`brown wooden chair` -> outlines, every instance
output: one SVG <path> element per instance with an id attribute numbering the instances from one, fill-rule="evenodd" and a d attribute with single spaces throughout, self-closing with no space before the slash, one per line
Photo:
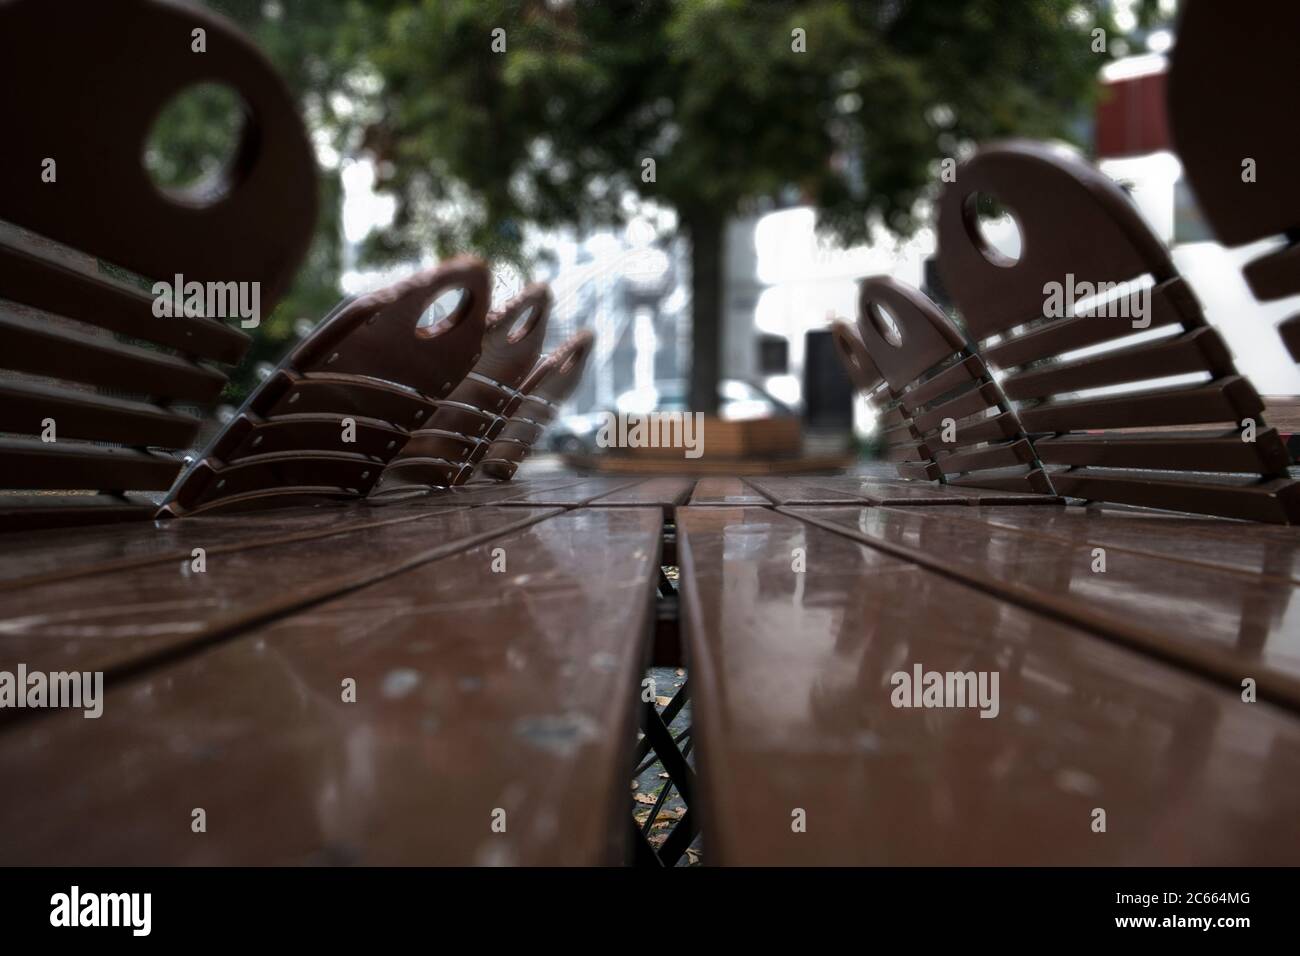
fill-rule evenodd
<path id="1" fill-rule="evenodd" d="M 594 338 L 590 331 L 584 330 L 577 333 L 552 353 L 537 363 L 519 389 L 519 394 L 507 408 L 507 420 L 482 457 L 475 474 L 501 480 L 510 478 L 554 417 L 559 407 L 577 386 L 591 352 Z"/>
<path id="2" fill-rule="evenodd" d="M 396 457 L 388 463 L 371 494 L 382 495 L 464 483 L 507 422 L 505 416 L 518 396 L 518 390 L 540 357 L 551 306 L 549 287 L 537 283 L 487 318 L 480 359 L 471 372 L 439 405 L 423 426 L 412 433 Z"/>
<path id="3" fill-rule="evenodd" d="M 894 404 L 884 432 L 888 458 L 897 460 L 900 477 L 942 480 L 946 483 L 1017 491 L 1052 492 L 1016 413 L 989 374 L 980 356 L 970 349 L 960 331 L 926 295 L 890 277 L 871 277 L 862 282 L 859 295 L 858 334 L 876 369 L 883 375 Z"/>
<path id="4" fill-rule="evenodd" d="M 929 456 L 921 457 L 922 436 L 917 433 L 910 419 L 875 364 L 856 327 L 842 320 L 835 320 L 830 328 L 837 352 L 855 390 L 864 394 L 878 414 L 878 424 L 884 458 L 895 462 L 901 478 L 940 480 L 942 473 Z"/>
<path id="5" fill-rule="evenodd" d="M 266 59 L 227 21 L 201 9 L 137 0 L 77 6 L 77 29 L 64 29 L 68 8 L 36 0 L 0 3 L 0 85 L 12 98 L 0 161 L 0 397 L 0 488 L 0 528 L 11 529 L 147 518 L 157 509 L 147 494 L 169 488 L 184 463 L 172 450 L 185 448 L 199 431 L 198 409 L 217 398 L 227 379 L 220 367 L 238 362 L 249 344 L 248 335 L 211 316 L 156 317 L 153 297 L 145 291 L 153 280 L 260 283 L 260 311 L 268 314 L 287 288 L 313 234 L 317 200 L 312 149 L 291 97 Z M 220 177 L 186 193 L 158 188 L 141 162 L 141 145 L 161 107 L 178 91 L 197 82 L 221 82 L 236 91 L 246 105 L 246 124 L 234 160 Z M 97 259 L 144 278 L 140 284 L 107 274 Z M 207 53 L 192 53 L 192 29 L 207 30 Z"/>
<path id="6" fill-rule="evenodd" d="M 1294 121 L 1294 39 L 1300 31 L 1300 5 L 1274 4 L 1245 11 L 1230 4 L 1185 0 L 1168 76 L 1168 108 L 1171 132 L 1188 181 L 1205 216 L 1221 241 L 1232 247 L 1273 236 L 1284 236 L 1286 245 L 1247 264 L 1242 272 L 1256 297 L 1263 302 L 1300 294 L 1300 185 L 1294 173 L 1296 156 L 1300 153 L 1300 133 Z M 1300 363 L 1300 313 L 1283 321 L 1278 329 L 1292 357 Z"/>
<path id="7" fill-rule="evenodd" d="M 1057 493 L 1087 499 L 1275 522 L 1300 522 L 1300 488 L 1286 476 L 1289 458 L 1278 433 L 1262 420 L 1263 403 L 1249 382 L 1238 373 L 1228 348 L 1203 317 L 1198 301 L 1165 250 L 1119 186 L 1078 158 L 1042 144 L 1020 141 L 985 147 L 957 168 L 956 181 L 941 196 L 938 215 L 939 267 L 947 288 L 988 363 L 1007 372 L 1001 387 L 1019 406 L 1020 417 Z M 1113 301 L 1056 318 L 1044 318 L 1046 303 L 1067 284 L 1083 292 L 1144 279 L 1153 282 L 1147 303 L 1119 309 Z M 1022 253 L 1014 260 L 994 249 L 983 236 L 978 218 L 978 196 L 991 196 L 1012 213 L 1022 235 Z M 1195 372 L 1202 381 L 1177 386 L 1152 380 Z M 1168 334 L 1135 343 L 1127 341 L 1141 326 Z M 1077 394 L 1117 386 L 1135 389 L 1121 393 Z M 1078 351 L 1104 345 L 1108 350 L 1091 354 Z"/>
<path id="8" fill-rule="evenodd" d="M 401 451 L 413 430 L 431 419 L 480 358 L 489 294 L 489 274 L 481 260 L 463 257 L 426 270 L 386 288 L 344 303 L 291 351 L 279 368 L 260 384 L 237 415 L 179 481 L 164 504 L 164 514 L 183 515 L 223 507 L 277 504 L 294 497 L 358 497 L 366 495 L 379 479 L 386 463 Z M 459 299 L 443 318 L 429 311 L 431 304 L 459 289 Z"/>

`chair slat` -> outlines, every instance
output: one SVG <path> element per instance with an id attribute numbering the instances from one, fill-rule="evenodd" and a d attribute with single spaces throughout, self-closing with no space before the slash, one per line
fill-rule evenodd
<path id="1" fill-rule="evenodd" d="M 1269 481 L 1257 485 L 1217 484 L 1187 480 L 1174 481 L 1132 472 L 1108 472 L 1086 468 L 1053 474 L 1053 484 L 1062 495 L 1172 510 L 1215 514 L 1233 518 L 1278 523 L 1300 523 L 1300 485 L 1284 480 Z"/>
<path id="2" fill-rule="evenodd" d="M 0 293 L 8 299 L 140 340 L 150 341 L 195 357 L 230 364 L 240 361 L 251 341 L 249 335 L 216 319 L 181 315 L 159 319 L 153 313 L 154 299 L 139 290 L 90 272 L 72 269 L 68 265 L 45 258 L 29 245 L 21 249 L 8 244 L 21 238 L 13 227 L 0 222 Z"/>
<path id="3" fill-rule="evenodd" d="M 1157 469 L 1212 472 L 1252 472 L 1262 467 L 1268 470 L 1285 470 L 1289 461 L 1286 450 L 1276 429 L 1270 428 L 1257 434 L 1254 448 L 1237 433 L 1189 434 L 1156 433 L 1148 435 L 1086 435 L 1040 438 L 1034 443 L 1040 460 L 1049 464 L 1106 466 L 1116 468 Z"/>
<path id="4" fill-rule="evenodd" d="M 1030 432 L 1064 432 L 1080 429 L 1097 429 L 1189 425 L 1220 422 L 1240 422 L 1243 418 L 1257 416 L 1263 409 L 1263 403 L 1248 381 L 1237 375 L 1202 386 L 1192 386 L 1181 389 L 1159 389 L 1096 399 L 1049 404 L 1021 411 L 1021 420 Z"/>
<path id="5" fill-rule="evenodd" d="M 1015 366 L 1115 340 L 1138 332 L 1131 317 L 1098 315 L 1081 315 L 1076 317 L 1054 319 L 1016 336 L 1004 339 L 985 348 L 982 353 L 989 362 L 1003 368 Z M 1184 278 L 1174 276 L 1151 289 L 1151 319 L 1142 330 L 1163 328 L 1178 322 L 1186 322 L 1199 313 L 1194 296 Z"/>
<path id="6" fill-rule="evenodd" d="M 206 403 L 216 398 L 224 387 L 226 376 L 182 358 L 119 343 L 110 338 L 96 337 L 54 325 L 49 316 L 25 315 L 9 304 L 0 301 L 0 335 L 6 346 L 0 357 L 0 365 L 13 370 L 75 381 L 100 387 L 162 398 Z"/>
<path id="7" fill-rule="evenodd" d="M 105 491 L 161 491 L 170 487 L 184 463 L 171 457 L 130 448 L 119 448 L 73 443 L 46 442 L 17 439 L 0 439 L 0 487 L 19 489 L 73 489 L 90 487 Z"/>
<path id="8" fill-rule="evenodd" d="M 919 407 L 937 399 L 969 382 L 977 381 L 984 373 L 984 366 L 976 356 L 967 356 L 922 383 L 907 390 L 901 398 L 902 405 L 908 412 L 913 412 Z"/>
<path id="9" fill-rule="evenodd" d="M 1140 381 L 1157 377 L 1218 370 L 1231 367 L 1231 355 L 1218 333 L 1210 328 L 1202 328 L 1180 335 L 1040 369 L 1021 371 L 1005 378 L 1001 383 L 1006 396 L 1015 399 L 1035 399 L 1062 393 Z"/>
<path id="10" fill-rule="evenodd" d="M 0 381 L 0 431 L 31 435 L 41 434 L 43 420 L 54 419 L 56 437 L 94 440 L 145 447 L 184 448 L 195 437 L 201 424 L 198 419 L 147 403 L 107 397 L 93 393 L 54 388 L 43 385 Z"/>

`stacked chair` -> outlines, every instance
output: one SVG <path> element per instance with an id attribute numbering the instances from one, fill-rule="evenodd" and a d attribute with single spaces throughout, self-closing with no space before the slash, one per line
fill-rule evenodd
<path id="1" fill-rule="evenodd" d="M 921 294 L 875 278 L 865 281 L 858 327 L 870 359 L 886 379 L 921 453 L 930 452 L 939 469 L 908 468 L 902 475 L 936 479 L 951 466 L 1020 460 L 1034 489 L 1082 499 L 1281 523 L 1300 522 L 1300 488 L 1288 475 L 1289 457 L 1279 434 L 1263 420 L 1263 401 L 1239 372 L 1226 345 L 1206 320 L 1189 285 L 1120 187 L 1072 154 L 1045 145 L 1017 140 L 980 149 L 957 169 L 956 181 L 945 188 L 938 205 L 938 269 L 973 342 L 968 349 L 955 329 L 932 335 L 925 356 L 933 377 L 901 392 L 903 377 L 919 370 L 922 362 L 904 363 L 871 305 L 882 299 L 881 288 L 894 289 L 886 306 L 934 308 Z M 980 382 L 962 410 L 980 401 L 999 409 L 975 436 L 995 437 L 993 421 L 1003 421 L 1003 448 L 945 455 L 934 444 L 935 407 L 915 414 L 912 405 L 932 401 L 961 375 Z M 991 196 L 1013 215 L 1022 235 L 1022 253 L 1013 259 L 988 244 L 978 222 L 979 196 Z M 1101 292 L 1067 314 L 1046 316 L 1049 297 L 1069 287 Z M 1007 479 L 963 474 L 961 481 L 1003 488 Z M 1174 386 L 1159 379 L 1193 375 L 1197 381 Z M 984 362 L 997 374 L 1001 388 L 985 380 Z"/>
<path id="2" fill-rule="evenodd" d="M 490 478 L 508 481 L 557 413 L 560 405 L 577 386 L 592 351 L 594 337 L 589 331 L 578 333 L 551 355 L 536 365 L 520 387 L 517 401 L 512 401 L 507 411 L 508 418 L 500 431 L 483 453 L 477 473 Z"/>
<path id="3" fill-rule="evenodd" d="M 200 431 L 202 408 L 216 400 L 227 381 L 226 369 L 239 361 L 251 341 L 246 333 L 211 316 L 156 316 L 149 283 L 158 280 L 258 282 L 262 311 L 269 313 L 288 287 L 311 239 L 317 206 L 312 149 L 288 91 L 259 51 L 226 21 L 205 12 L 138 0 L 85 5 L 76 30 L 61 30 L 57 8 L 28 0 L 0 5 L 0 86 L 22 96 L 22 108 L 8 111 L 6 141 L 0 163 L 0 383 L 0 449 L 0 528 L 14 529 L 150 518 L 183 466 L 180 455 Z M 221 81 L 236 89 L 250 110 L 242 144 L 228 173 L 201 192 L 171 195 L 155 186 L 140 160 L 139 147 L 156 113 L 178 90 L 200 81 Z M 86 78 L 74 69 L 48 69 L 51 63 L 99 63 L 111 42 L 114 68 L 96 73 L 94 95 L 86 94 Z M 197 57 L 189 49 L 195 23 L 207 30 L 209 52 Z M 117 275 L 105 273 L 97 259 L 121 267 Z"/>
<path id="4" fill-rule="evenodd" d="M 474 477 L 481 462 L 490 466 L 478 476 L 509 479 L 516 469 L 496 469 L 489 463 L 500 459 L 503 447 L 512 447 L 516 465 L 539 439 L 556 406 L 544 402 L 545 415 L 535 411 L 539 400 L 531 393 L 550 376 L 550 369 L 576 355 L 578 360 L 563 381 L 555 380 L 554 402 L 562 402 L 574 390 L 583 370 L 592 335 L 581 331 L 550 356 L 539 358 L 551 300 L 548 288 L 539 285 L 531 287 L 489 319 L 482 356 L 470 374 L 440 406 L 424 428 L 414 433 L 399 455 L 385 468 L 373 495 L 384 496 L 441 486 L 459 486 Z M 523 418 L 529 413 L 541 421 Z"/>
<path id="5" fill-rule="evenodd" d="M 897 466 L 901 477 L 938 479 L 953 484 L 1050 494 L 1052 490 L 1018 419 L 998 384 L 993 381 L 981 357 L 968 348 L 961 333 L 933 302 L 917 290 L 891 278 L 875 277 L 862 282 L 859 299 L 858 334 L 875 367 L 885 379 L 893 404 L 885 413 L 901 423 L 886 429 L 890 457 L 903 457 Z"/>
<path id="6" fill-rule="evenodd" d="M 0 529 L 11 530 L 197 514 L 219 509 L 275 506 L 310 500 L 364 497 L 376 490 L 423 491 L 467 481 L 481 459 L 484 479 L 509 477 L 578 380 L 591 340 L 585 333 L 558 349 L 555 361 L 539 359 L 551 298 L 545 286 L 534 286 L 489 318 L 489 274 L 485 263 L 467 256 L 428 268 L 386 288 L 345 301 L 300 341 L 187 469 L 185 452 L 200 432 L 203 408 L 216 400 L 252 340 L 216 315 L 157 315 L 153 283 L 257 283 L 262 316 L 282 300 L 311 241 L 318 205 L 312 148 L 291 96 L 263 55 L 228 22 L 208 12 L 145 0 L 89 5 L 72 33 L 57 29 L 58 12 L 35 0 L 0 4 L 0 77 L 7 89 L 24 89 L 24 108 L 10 116 L 10 142 L 0 155 L 0 250 L 0 431 Z M 138 146 L 168 98 L 203 80 L 228 84 L 247 104 L 246 122 L 232 162 L 217 178 L 180 192 L 157 187 L 140 161 Z M 97 77 L 96 96 L 87 96 L 76 72 L 45 69 L 50 62 L 98 62 L 111 41 L 115 68 Z M 208 51 L 201 57 L 190 52 L 195 24 L 207 31 Z"/>

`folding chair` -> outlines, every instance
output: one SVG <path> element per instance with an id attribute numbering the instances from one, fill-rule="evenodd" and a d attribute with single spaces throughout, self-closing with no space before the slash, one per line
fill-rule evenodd
<path id="1" fill-rule="evenodd" d="M 424 426 L 413 432 L 397 456 L 389 462 L 371 494 L 381 495 L 463 484 L 506 423 L 505 416 L 518 396 L 518 389 L 539 359 L 551 306 L 551 295 L 546 285 L 533 285 L 498 311 L 488 317 L 480 359 L 471 372 L 438 406 Z"/>
<path id="2" fill-rule="evenodd" d="M 146 292 L 152 280 L 259 283 L 261 311 L 268 314 L 286 290 L 310 242 L 317 210 L 313 153 L 292 98 L 264 57 L 227 21 L 203 10 L 137 0 L 80 6 L 76 30 L 63 29 L 64 10 L 37 0 L 0 3 L 0 87 L 14 94 L 0 166 L 0 355 L 0 430 L 22 437 L 0 439 L 0 487 L 21 492 L 0 497 L 0 527 L 12 529 L 148 518 L 157 510 L 152 494 L 168 489 L 184 464 L 173 450 L 186 448 L 200 428 L 198 409 L 216 399 L 227 380 L 223 367 L 237 363 L 249 345 L 248 335 L 210 315 L 155 316 L 155 297 Z M 141 163 L 140 146 L 160 109 L 177 91 L 203 80 L 233 87 L 247 106 L 246 124 L 233 163 L 218 178 L 183 193 L 160 190 Z M 199 57 L 190 50 L 195 26 L 207 31 L 208 51 Z M 107 274 L 97 259 L 145 278 L 139 283 Z M 83 70 L 50 64 L 104 64 L 107 51 L 112 63 L 94 72 L 92 85 Z"/>
<path id="3" fill-rule="evenodd" d="M 962 164 L 940 198 L 938 215 L 939 267 L 945 285 L 987 363 L 1008 373 L 1000 382 L 1007 397 L 1019 403 L 1019 417 L 1057 493 L 1086 499 L 1284 523 L 1300 521 L 1297 483 L 1287 478 L 1288 455 L 1278 433 L 1262 420 L 1263 403 L 1249 382 L 1239 374 L 1225 343 L 1203 317 L 1197 298 L 1119 185 L 1071 154 L 1035 142 L 1015 141 L 983 148 Z M 984 236 L 978 217 L 978 196 L 991 196 L 1011 211 L 1022 235 L 1022 253 L 1014 259 L 995 249 Z M 1069 304 L 1066 288 L 1084 298 L 1058 317 L 1045 315 Z M 1172 384 L 1159 379 L 1194 374 L 1193 384 Z M 1154 284 L 1133 293 L 1143 279 Z"/>
<path id="4" fill-rule="evenodd" d="M 1168 109 L 1171 132 L 1188 181 L 1205 216 L 1221 241 L 1231 247 L 1277 235 L 1285 238 L 1283 247 L 1255 258 L 1242 271 L 1255 296 L 1263 302 L 1300 294 L 1300 186 L 1294 174 L 1295 158 L 1300 151 L 1300 134 L 1292 117 L 1294 93 L 1294 39 L 1300 31 L 1300 7 L 1294 4 L 1272 4 L 1246 12 L 1230 4 L 1185 0 L 1168 75 Z M 1292 357 L 1300 363 L 1300 317 L 1297 313 L 1277 327 Z"/>
<path id="5" fill-rule="evenodd" d="M 970 349 L 961 333 L 934 303 L 917 290 L 889 277 L 871 277 L 862 282 L 859 295 L 858 334 L 875 368 L 883 376 L 894 403 L 892 421 L 901 419 L 901 423 L 886 428 L 887 456 L 897 460 L 900 477 L 935 479 L 958 485 L 1046 493 L 1053 493 L 1019 419 L 978 355 Z"/>
<path id="6" fill-rule="evenodd" d="M 584 330 L 574 335 L 555 351 L 538 362 L 520 387 L 518 395 L 507 408 L 508 417 L 499 434 L 484 453 L 475 474 L 501 480 L 510 478 L 554 417 L 559 407 L 577 386 L 591 352 L 594 338 L 590 331 Z"/>

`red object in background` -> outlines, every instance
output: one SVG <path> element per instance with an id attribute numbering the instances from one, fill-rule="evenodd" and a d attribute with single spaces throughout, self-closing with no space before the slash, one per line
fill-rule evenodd
<path id="1" fill-rule="evenodd" d="M 1166 73 L 1162 71 L 1105 83 L 1096 110 L 1096 151 L 1099 159 L 1114 158 L 1146 154 L 1172 148 L 1166 112 Z"/>

